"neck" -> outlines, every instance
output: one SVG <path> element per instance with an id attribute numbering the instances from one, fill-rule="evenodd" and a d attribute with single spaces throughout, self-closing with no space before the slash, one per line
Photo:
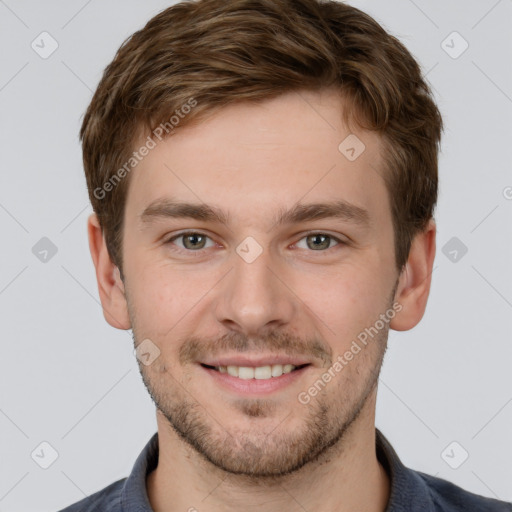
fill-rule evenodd
<path id="1" fill-rule="evenodd" d="M 169 512 L 188 510 L 206 512 L 235 512 L 241 509 L 251 512 L 276 512 L 284 509 L 301 511 L 305 510 L 349 512 L 355 510 L 364 510 L 368 512 L 384 512 L 389 498 L 390 488 L 389 477 L 377 459 L 375 445 L 375 396 L 373 396 L 337 444 L 328 449 L 315 461 L 307 464 L 293 474 L 269 480 L 253 479 L 246 476 L 228 473 L 211 464 L 186 443 L 179 438 L 161 414 L 157 412 L 159 447 L 159 459 L 157 468 L 148 475 L 146 484 L 149 499 L 154 512 Z"/>

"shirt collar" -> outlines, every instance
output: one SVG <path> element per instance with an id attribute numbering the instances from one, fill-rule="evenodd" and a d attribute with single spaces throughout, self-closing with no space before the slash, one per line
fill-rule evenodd
<path id="1" fill-rule="evenodd" d="M 432 500 L 428 486 L 419 473 L 404 466 L 394 449 L 384 435 L 376 428 L 376 453 L 379 461 L 387 472 L 390 479 L 390 494 L 387 508 L 385 512 L 435 512 L 434 504 Z"/>
<path id="2" fill-rule="evenodd" d="M 377 457 L 390 477 L 390 496 L 386 512 L 435 512 L 434 505 L 431 499 L 428 486 L 418 473 L 405 467 L 389 442 L 380 431 L 376 428 L 376 449 Z M 136 460 L 131 473 L 124 483 L 121 494 L 121 512 L 153 512 L 147 495 L 146 480 L 147 475 L 157 466 L 159 451 L 158 432 L 156 432 L 148 442 Z"/>
<path id="3" fill-rule="evenodd" d="M 159 453 L 158 431 L 149 440 L 136 460 L 131 473 L 126 480 L 122 489 L 121 496 L 121 512 L 153 512 L 150 503 L 147 492 L 146 483 L 146 477 L 157 466 Z"/>

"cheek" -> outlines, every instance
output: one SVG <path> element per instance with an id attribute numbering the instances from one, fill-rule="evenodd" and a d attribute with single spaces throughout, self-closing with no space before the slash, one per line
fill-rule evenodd
<path id="1" fill-rule="evenodd" d="M 301 290 L 298 294 L 308 306 L 307 311 L 313 311 L 319 329 L 335 351 L 344 351 L 361 331 L 374 323 L 387 306 L 386 300 L 388 291 L 381 275 L 368 265 L 362 264 L 352 265 L 345 268 L 341 267 L 320 281 L 321 285 L 315 279 L 316 285 L 308 281 L 302 283 Z"/>
<path id="2" fill-rule="evenodd" d="M 130 283 L 130 296 L 136 318 L 136 323 L 138 330 L 137 337 L 142 339 L 146 337 L 159 341 L 162 350 L 170 351 L 179 345 L 179 341 L 194 333 L 199 327 L 214 306 L 211 301 L 212 295 L 208 293 L 213 290 L 226 272 L 225 268 L 212 269 L 208 268 L 199 269 L 185 266 L 177 266 L 161 261 L 132 258 L 131 267 L 133 271 Z"/>
<path id="3" fill-rule="evenodd" d="M 194 292 L 194 287 L 184 279 L 176 272 L 172 273 L 156 265 L 141 264 L 132 275 L 129 288 L 130 298 L 138 329 L 138 338 L 145 337 L 161 340 L 174 335 L 177 330 L 176 323 L 190 311 L 197 299 Z"/>

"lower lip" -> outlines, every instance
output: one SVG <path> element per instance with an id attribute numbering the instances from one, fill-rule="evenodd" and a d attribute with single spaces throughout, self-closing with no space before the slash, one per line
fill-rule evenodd
<path id="1" fill-rule="evenodd" d="M 282 375 L 278 377 L 272 377 L 269 379 L 241 379 L 219 371 L 199 365 L 202 370 L 209 374 L 214 381 L 227 390 L 243 394 L 255 394 L 260 395 L 267 394 L 281 390 L 295 382 L 302 377 L 305 372 L 310 368 L 310 365 L 298 369 Z"/>

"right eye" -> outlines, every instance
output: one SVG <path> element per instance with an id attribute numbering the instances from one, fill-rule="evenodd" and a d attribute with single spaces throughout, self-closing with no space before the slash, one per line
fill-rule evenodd
<path id="1" fill-rule="evenodd" d="M 178 252 L 198 252 L 202 249 L 210 247 L 216 244 L 212 241 L 211 246 L 206 246 L 207 239 L 211 239 L 206 235 L 199 232 L 189 231 L 175 235 L 168 239 L 165 243 L 167 245 L 178 245 Z M 176 244 L 174 242 L 181 239 L 182 241 L 182 245 Z M 176 250 L 173 247 L 172 250 Z"/>

